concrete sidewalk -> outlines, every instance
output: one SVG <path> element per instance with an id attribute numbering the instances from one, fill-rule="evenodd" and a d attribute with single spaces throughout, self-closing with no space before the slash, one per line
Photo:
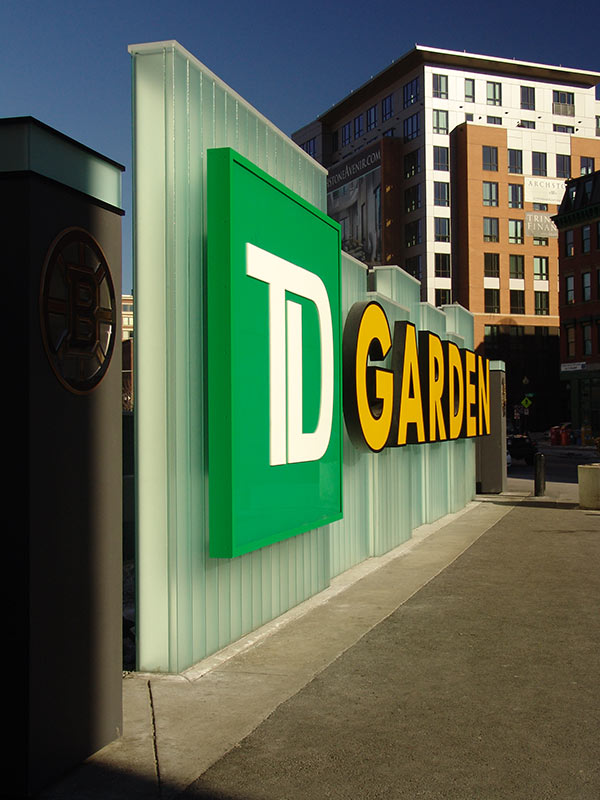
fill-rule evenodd
<path id="1" fill-rule="evenodd" d="M 47 792 L 43 798 L 169 798 L 184 792 L 186 797 L 243 799 L 344 797 L 453 798 L 597 798 L 600 794 L 597 743 L 599 728 L 598 680 L 600 515 L 576 509 L 577 485 L 548 484 L 546 498 L 530 498 L 531 482 L 512 479 L 506 496 L 481 497 L 460 513 L 418 531 L 415 538 L 392 554 L 365 563 L 335 580 L 330 589 L 257 632 L 179 676 L 129 675 L 124 680 L 125 735 Z"/>

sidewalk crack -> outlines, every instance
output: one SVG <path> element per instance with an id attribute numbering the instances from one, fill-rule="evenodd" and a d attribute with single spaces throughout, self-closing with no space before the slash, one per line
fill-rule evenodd
<path id="1" fill-rule="evenodd" d="M 157 741 L 156 720 L 152 689 L 151 684 L 151 680 L 147 680 L 147 684 L 151 714 L 152 732 L 152 738 L 154 761 L 157 784 L 157 797 L 161 800 L 162 798 L 162 787 L 159 762 Z"/>

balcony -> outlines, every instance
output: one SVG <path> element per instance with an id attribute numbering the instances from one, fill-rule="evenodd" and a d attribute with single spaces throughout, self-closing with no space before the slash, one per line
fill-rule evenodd
<path id="1" fill-rule="evenodd" d="M 558 115 L 573 117 L 575 116 L 575 108 L 574 104 L 570 104 L 564 103 L 553 102 L 552 106 L 553 108 L 553 114 Z"/>

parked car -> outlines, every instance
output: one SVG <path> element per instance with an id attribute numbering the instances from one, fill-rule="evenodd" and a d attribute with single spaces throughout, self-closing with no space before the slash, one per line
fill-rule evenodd
<path id="1" fill-rule="evenodd" d="M 512 459 L 523 459 L 527 465 L 533 464 L 534 458 L 537 451 L 537 446 L 533 439 L 527 434 L 514 434 L 507 437 L 507 449 Z"/>

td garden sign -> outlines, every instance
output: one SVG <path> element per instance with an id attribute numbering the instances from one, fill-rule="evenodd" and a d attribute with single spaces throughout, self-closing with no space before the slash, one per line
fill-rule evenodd
<path id="1" fill-rule="evenodd" d="M 208 260 L 209 550 L 212 557 L 234 557 L 342 518 L 342 410 L 352 444 L 377 452 L 384 448 L 490 434 L 489 362 L 427 330 L 418 332 L 410 322 L 396 322 L 392 331 L 381 304 L 368 300 L 353 305 L 345 322 L 341 318 L 341 233 L 337 223 L 228 147 L 208 152 Z"/>

